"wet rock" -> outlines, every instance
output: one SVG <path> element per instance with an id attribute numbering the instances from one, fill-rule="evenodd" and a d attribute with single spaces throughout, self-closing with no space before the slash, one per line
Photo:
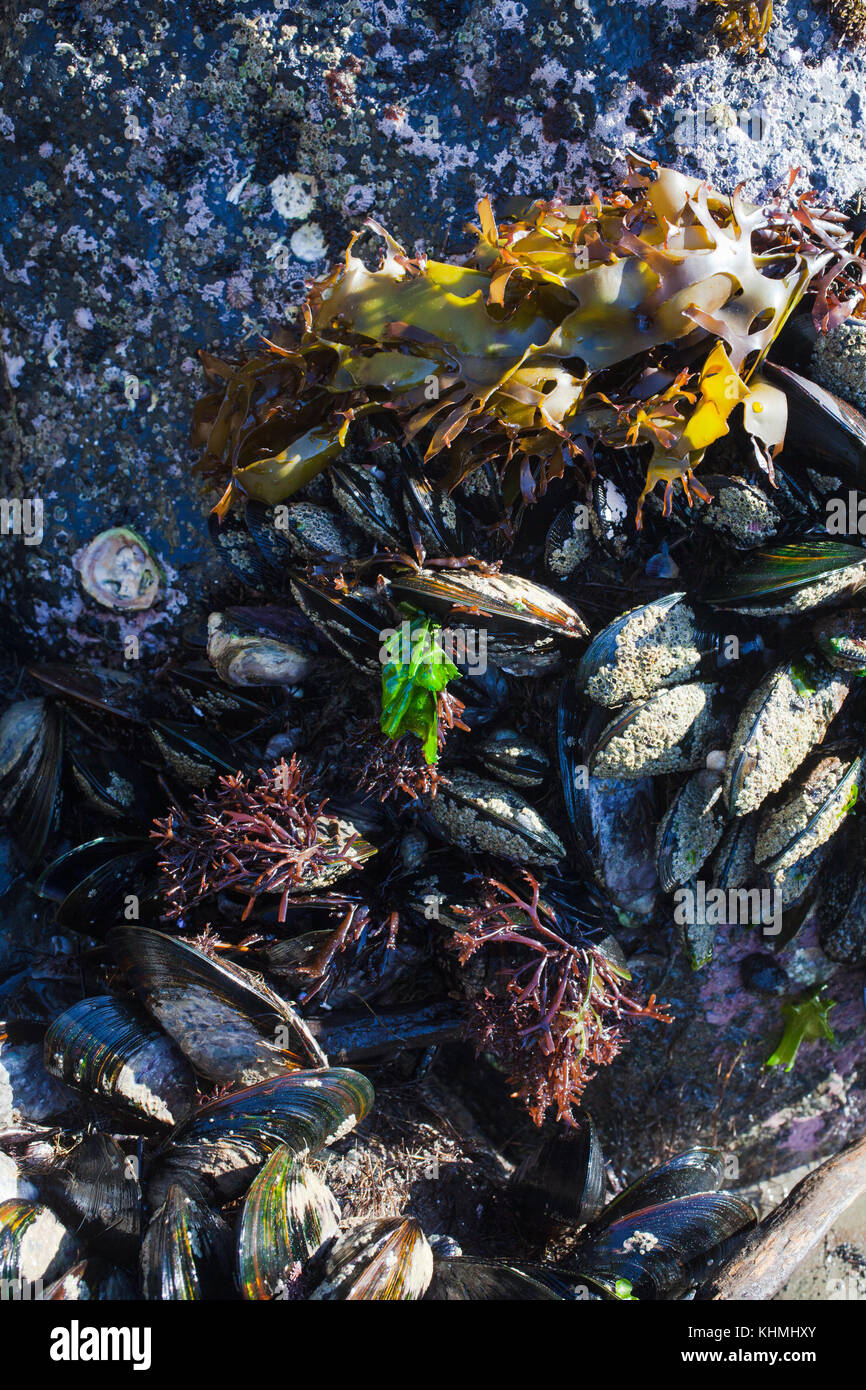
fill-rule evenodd
<path id="1" fill-rule="evenodd" d="M 789 990 L 789 982 L 787 972 L 773 957 L 760 953 L 752 953 L 744 958 L 740 966 L 743 983 L 745 988 L 760 994 L 782 996 Z"/>

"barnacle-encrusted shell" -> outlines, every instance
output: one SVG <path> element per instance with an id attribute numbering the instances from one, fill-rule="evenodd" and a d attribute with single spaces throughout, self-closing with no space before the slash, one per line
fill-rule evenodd
<path id="1" fill-rule="evenodd" d="M 630 706 L 607 725 L 590 756 L 591 775 L 609 778 L 632 778 L 699 769 L 712 745 L 715 724 L 711 698 L 715 687 L 707 683 L 691 683 L 657 691 L 647 700 Z"/>
<path id="2" fill-rule="evenodd" d="M 589 559 L 592 549 L 592 533 L 588 524 L 588 512 L 585 504 L 576 502 L 560 511 L 549 529 L 545 549 L 545 563 L 550 573 L 558 578 L 564 578 L 572 574 L 579 565 Z"/>
<path id="3" fill-rule="evenodd" d="M 742 477 L 736 475 L 716 486 L 714 480 L 704 479 L 714 497 L 711 503 L 704 503 L 699 500 L 697 504 L 700 519 L 704 524 L 726 536 L 735 548 L 746 549 L 764 544 L 776 534 L 780 519 L 778 511 L 769 497 Z"/>
<path id="4" fill-rule="evenodd" d="M 303 558 L 317 558 L 323 555 L 355 556 L 360 550 L 356 538 L 334 513 L 326 507 L 307 501 L 298 501 L 284 507 L 279 514 L 279 529 L 295 554 Z"/>
<path id="5" fill-rule="evenodd" d="M 819 334 L 813 351 L 811 363 L 812 373 L 819 384 L 849 401 L 861 409 L 866 409 L 866 327 L 860 321 L 848 320 L 826 333 Z"/>
<path id="6" fill-rule="evenodd" d="M 648 696 L 660 688 L 687 681 L 700 661 L 701 653 L 696 643 L 693 610 L 681 595 L 672 595 L 662 600 L 633 609 L 598 635 L 589 646 L 578 668 L 578 680 L 585 673 L 585 692 L 597 705 L 614 706 Z"/>
<path id="7" fill-rule="evenodd" d="M 845 815 L 857 793 L 856 786 L 862 763 L 861 759 L 843 761 L 834 755 L 820 760 L 784 805 L 764 816 L 758 834 L 755 853 L 755 860 L 773 870 L 788 869 L 828 840 L 843 825 Z"/>
<path id="8" fill-rule="evenodd" d="M 721 804 L 721 783 L 717 774 L 705 770 L 697 773 L 688 780 L 674 799 L 659 826 L 657 839 L 660 882 L 664 891 L 672 891 L 674 887 L 687 883 L 700 869 L 720 841 L 724 828 L 725 819 Z"/>
<path id="9" fill-rule="evenodd" d="M 725 789 L 731 815 L 741 816 L 755 809 L 769 794 L 778 790 L 814 747 L 822 741 L 832 720 L 839 711 L 851 686 L 852 677 L 815 664 L 781 667 L 770 673 L 756 689 L 740 716 L 725 767 Z"/>
<path id="10" fill-rule="evenodd" d="M 866 671 L 866 613 L 861 609 L 854 608 L 834 613 L 815 624 L 813 631 L 817 646 L 828 663 L 837 669 L 859 673 Z"/>
<path id="11" fill-rule="evenodd" d="M 866 561 L 862 564 L 854 564 L 834 570 L 788 593 L 786 597 L 777 602 L 767 602 L 756 605 L 737 605 L 737 611 L 746 616 L 780 616 L 795 615 L 825 606 L 844 594 L 853 593 L 866 581 Z"/>
<path id="12" fill-rule="evenodd" d="M 515 791 L 496 782 L 461 770 L 454 770 L 440 786 L 436 796 L 428 799 L 427 806 L 430 816 L 448 840 L 476 852 L 488 853 L 530 864 L 553 865 L 565 856 L 565 848 L 559 838 L 532 807 Z"/>
<path id="13" fill-rule="evenodd" d="M 517 787 L 537 787 L 542 784 L 549 769 L 549 759 L 543 750 L 536 744 L 512 730 L 499 730 L 478 744 L 478 756 L 488 771 Z"/>

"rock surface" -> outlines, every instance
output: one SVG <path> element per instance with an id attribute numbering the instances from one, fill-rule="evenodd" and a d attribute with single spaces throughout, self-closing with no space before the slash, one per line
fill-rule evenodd
<path id="1" fill-rule="evenodd" d="M 866 76 L 852 51 L 839 46 L 823 11 L 807 0 L 779 0 L 766 54 L 743 57 L 721 50 L 713 29 L 715 8 L 692 0 L 561 4 L 458 0 L 278 4 L 209 0 L 137 10 L 103 0 L 62 0 L 32 9 L 12 0 L 0 29 L 5 96 L 0 116 L 0 183 L 3 217 L 2 495 L 43 500 L 43 543 L 2 542 L 14 555 L 1 594 L 17 603 L 16 644 L 52 654 L 118 649 L 126 633 L 139 635 L 143 657 L 156 651 L 193 610 L 215 575 L 185 445 L 191 405 L 201 386 L 196 349 L 248 349 L 303 296 L 304 280 L 338 256 L 365 216 L 378 217 L 411 247 L 455 250 L 479 195 L 582 193 L 608 176 L 630 146 L 731 187 L 744 178 L 755 194 L 777 185 L 793 167 L 843 201 L 866 184 L 862 123 Z M 164 598 L 153 610 L 120 620 L 82 597 L 73 561 L 95 533 L 124 523 L 148 539 L 167 570 Z"/>

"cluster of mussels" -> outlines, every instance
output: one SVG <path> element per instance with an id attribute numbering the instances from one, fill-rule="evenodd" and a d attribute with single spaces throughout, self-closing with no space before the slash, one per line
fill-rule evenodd
<path id="1" fill-rule="evenodd" d="M 499 229 L 486 208 L 476 269 L 409 262 L 394 244 L 378 273 L 353 258 L 313 290 L 302 344 L 232 368 L 208 358 L 213 391 L 196 414 L 206 473 L 230 472 L 209 527 L 229 575 L 218 606 L 190 626 L 184 649 L 156 672 L 43 665 L 14 669 L 14 701 L 0 720 L 0 808 L 45 911 L 0 932 L 0 1277 L 41 1281 L 54 1297 L 593 1297 L 683 1297 L 753 1215 L 721 1185 L 720 1158 L 706 1149 L 678 1156 L 603 1207 L 604 1177 L 592 1124 L 574 1113 L 596 1067 L 612 1062 L 634 1022 L 657 1035 L 669 1013 L 631 972 L 661 970 L 676 921 L 694 966 L 706 964 L 727 914 L 679 910 L 703 886 L 782 906 L 763 941 L 783 949 L 814 912 L 828 958 L 855 966 L 866 961 L 866 880 L 853 844 L 864 747 L 860 674 L 866 667 L 866 623 L 856 597 L 866 575 L 855 502 L 866 468 L 866 420 L 800 374 L 814 335 L 795 305 L 809 290 L 821 317 L 839 318 L 859 303 L 859 264 L 833 215 L 759 215 L 666 172 L 636 198 L 582 209 L 537 205 L 533 222 Z M 475 1260 L 406 1216 L 339 1227 L 337 1205 L 308 1161 L 365 1117 L 376 1087 L 463 1062 L 467 1031 L 539 1125 L 549 1111 L 566 1124 L 513 1183 L 514 1202 L 541 1239 L 586 1228 L 556 1266 Z M 110 606 L 144 542 L 115 528 L 88 567 L 88 593 Z"/>

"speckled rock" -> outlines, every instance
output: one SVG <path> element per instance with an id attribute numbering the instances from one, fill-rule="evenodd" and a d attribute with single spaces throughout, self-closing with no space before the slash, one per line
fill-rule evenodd
<path id="1" fill-rule="evenodd" d="M 23 652 L 110 657 L 135 635 L 144 661 L 198 610 L 219 573 L 201 525 L 202 507 L 185 443 L 190 409 L 201 384 L 196 349 L 250 346 L 303 297 L 305 278 L 322 271 L 368 214 L 383 220 L 411 247 L 456 250 L 479 195 L 583 194 L 633 147 L 731 187 L 745 178 L 759 194 L 800 165 L 817 186 L 845 202 L 866 184 L 862 125 L 866 75 L 854 52 L 840 46 L 823 11 L 810 3 L 778 0 L 766 55 L 742 59 L 721 48 L 713 31 L 714 9 L 691 0 L 580 0 L 556 8 L 536 0 L 302 1 L 290 9 L 256 0 L 216 0 L 133 11 L 111 0 L 57 0 L 44 8 L 8 7 L 0 33 L 5 94 L 0 112 L 3 320 L 0 329 L 0 495 L 42 499 L 45 525 L 41 544 L 0 536 L 8 556 L 0 597 L 19 606 L 12 640 Z M 101 610 L 79 590 L 73 560 L 94 536 L 111 525 L 131 525 L 151 544 L 167 576 L 159 603 L 145 613 L 119 615 Z"/>

